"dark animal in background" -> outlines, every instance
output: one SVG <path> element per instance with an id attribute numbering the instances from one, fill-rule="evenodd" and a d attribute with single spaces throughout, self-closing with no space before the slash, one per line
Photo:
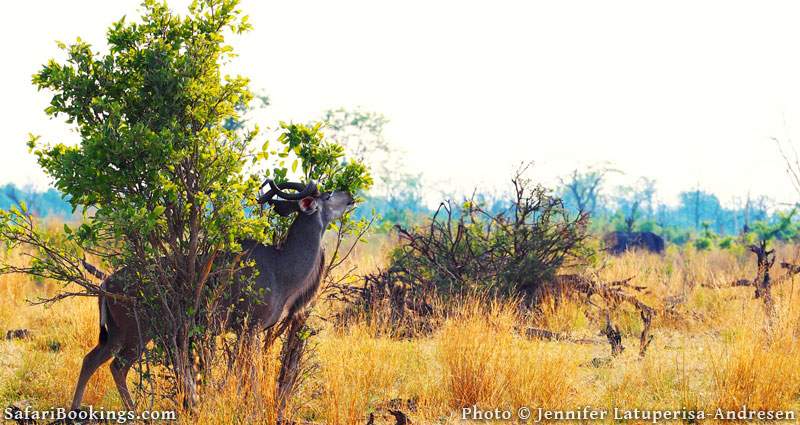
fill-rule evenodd
<path id="1" fill-rule="evenodd" d="M 615 231 L 606 234 L 604 238 L 606 249 L 609 253 L 616 255 L 621 254 L 628 250 L 636 249 L 640 249 L 655 253 L 663 253 L 665 247 L 665 243 L 662 237 L 652 232 L 636 232 Z"/>

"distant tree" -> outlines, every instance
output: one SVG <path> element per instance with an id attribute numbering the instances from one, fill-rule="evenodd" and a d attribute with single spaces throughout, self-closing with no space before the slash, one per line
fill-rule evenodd
<path id="1" fill-rule="evenodd" d="M 44 217 L 50 215 L 70 216 L 72 212 L 72 208 L 70 204 L 64 200 L 60 192 L 52 188 L 45 191 L 38 191 L 31 187 L 25 187 L 21 188 L 11 183 L 0 187 L 0 209 L 8 209 L 14 206 L 20 206 L 23 202 L 31 214 L 38 217 Z"/>
<path id="2" fill-rule="evenodd" d="M 345 147 L 350 155 L 359 160 L 375 160 L 378 155 L 388 156 L 391 149 L 384 137 L 383 131 L 385 126 L 389 121 L 384 115 L 359 109 L 352 110 L 341 107 L 326 111 L 322 119 L 329 131 L 329 138 Z"/>
<path id="3" fill-rule="evenodd" d="M 591 168 L 585 171 L 574 170 L 569 176 L 560 178 L 560 183 L 562 187 L 562 197 L 567 206 L 580 213 L 587 213 L 594 216 L 602 195 L 603 185 L 608 174 L 616 170 L 605 168 Z"/>
<path id="4" fill-rule="evenodd" d="M 381 114 L 362 110 L 357 108 L 352 110 L 341 107 L 340 108 L 327 110 L 321 119 L 325 124 L 325 132 L 330 139 L 344 147 L 348 154 L 359 161 L 367 161 L 373 165 L 373 175 L 381 188 L 373 187 L 373 191 L 378 190 L 389 191 L 392 187 L 389 181 L 395 178 L 392 169 L 397 169 L 390 164 L 396 160 L 395 153 L 385 139 L 383 132 L 385 125 L 389 122 L 387 118 Z"/>
<path id="5" fill-rule="evenodd" d="M 708 220 L 716 222 L 719 216 L 718 213 L 722 208 L 718 198 L 712 194 L 698 189 L 688 192 L 680 192 L 679 197 L 680 203 L 676 212 L 678 221 L 684 225 L 688 225 L 693 227 L 697 231 L 701 230 L 701 225 L 704 220 Z"/>
<path id="6" fill-rule="evenodd" d="M 617 206 L 622 212 L 626 226 L 626 231 L 630 232 L 633 231 L 634 224 L 640 217 L 643 209 L 647 218 L 653 217 L 655 188 L 655 181 L 644 177 L 639 178 L 634 186 L 620 186 L 616 188 L 617 195 L 614 199 Z"/>
<path id="7" fill-rule="evenodd" d="M 785 241 L 797 240 L 800 229 L 800 224 L 794 219 L 797 213 L 797 208 L 794 208 L 787 212 L 777 212 L 772 220 L 755 221 L 752 225 L 751 232 L 758 241 L 770 241 L 774 239 Z"/>
<path id="8" fill-rule="evenodd" d="M 656 183 L 654 179 L 650 179 L 646 177 L 641 177 L 638 182 L 637 189 L 642 204 L 648 219 L 652 219 L 654 214 L 656 187 Z"/>

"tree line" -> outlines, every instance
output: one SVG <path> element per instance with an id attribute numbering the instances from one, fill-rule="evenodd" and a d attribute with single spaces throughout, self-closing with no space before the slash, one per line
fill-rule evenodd
<path id="1" fill-rule="evenodd" d="M 610 187 L 605 182 L 608 170 L 589 169 L 576 170 L 560 179 L 553 192 L 563 199 L 566 208 L 573 213 L 586 212 L 591 218 L 591 229 L 597 233 L 612 231 L 651 231 L 676 244 L 696 243 L 701 249 L 715 243 L 725 248 L 728 240 L 744 234 L 753 234 L 758 240 L 772 232 L 778 240 L 792 240 L 798 237 L 798 228 L 791 208 L 778 208 L 769 197 L 746 195 L 727 205 L 723 204 L 717 195 L 699 188 L 682 191 L 678 196 L 678 204 L 671 205 L 658 201 L 655 181 L 642 177 L 634 185 Z M 397 224 L 408 225 L 429 216 L 434 211 L 424 198 L 425 185 L 421 176 L 407 173 L 389 180 L 390 172 L 382 173 L 378 170 L 376 174 L 381 186 L 364 195 L 365 202 L 357 213 L 360 217 L 378 216 L 378 228 L 388 229 Z M 45 191 L 9 183 L 0 187 L 0 209 L 7 209 L 23 201 L 33 214 L 42 217 L 70 218 L 74 213 L 67 199 L 58 190 L 51 188 Z M 477 197 L 489 203 L 489 210 L 499 210 L 505 207 L 502 195 L 491 193 L 477 193 Z M 339 123 L 336 127 L 323 129 L 334 137 L 341 131 L 352 133 L 352 124 Z M 354 139 L 362 153 L 369 154 L 371 145 L 365 141 L 366 136 Z M 363 114 L 355 111 L 345 111 L 351 114 Z"/>

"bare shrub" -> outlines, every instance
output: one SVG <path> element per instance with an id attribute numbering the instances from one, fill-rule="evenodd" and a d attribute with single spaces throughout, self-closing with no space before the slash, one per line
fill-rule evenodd
<path id="1" fill-rule="evenodd" d="M 538 303 L 544 283 L 554 279 L 558 271 L 565 267 L 585 264 L 593 254 L 587 243 L 588 214 L 573 216 L 566 210 L 561 199 L 525 176 L 531 164 L 522 164 L 511 180 L 513 190 L 511 198 L 490 206 L 476 194 L 460 204 L 449 201 L 442 203 L 426 223 L 408 228 L 399 225 L 395 227 L 400 243 L 392 252 L 389 267 L 384 271 L 363 277 L 361 284 L 344 288 L 340 295 L 352 304 L 340 317 L 342 322 L 357 317 L 385 313 L 383 320 L 388 322 L 395 333 L 406 334 L 420 330 L 414 319 L 432 317 L 434 300 L 476 293 L 505 297 L 520 297 L 527 308 Z M 431 325 L 421 325 L 423 330 L 430 329 Z"/>
<path id="2" fill-rule="evenodd" d="M 549 190 L 525 177 L 529 165 L 523 165 L 512 178 L 513 192 L 504 209 L 493 211 L 474 196 L 457 206 L 450 202 L 441 204 L 427 225 L 408 229 L 397 226 L 401 242 L 393 257 L 393 267 L 399 271 L 403 281 L 418 285 L 431 285 L 440 293 L 460 293 L 484 290 L 505 295 L 521 295 L 531 302 L 543 282 L 552 279 L 560 268 L 571 261 L 582 262 L 589 254 L 585 247 L 587 215 L 570 216 L 560 198 L 554 196 Z"/>

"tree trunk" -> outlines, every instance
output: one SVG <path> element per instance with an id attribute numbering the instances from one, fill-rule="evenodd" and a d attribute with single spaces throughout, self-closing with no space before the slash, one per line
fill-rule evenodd
<path id="1" fill-rule="evenodd" d="M 287 408 L 290 400 L 296 388 L 302 367 L 302 362 L 308 341 L 306 336 L 301 332 L 305 329 L 308 316 L 308 312 L 303 312 L 291 319 L 288 326 L 288 332 L 281 350 L 281 366 L 276 387 L 276 402 L 277 424 L 285 423 L 288 415 Z"/>
<path id="2" fill-rule="evenodd" d="M 173 349 L 173 360 L 174 372 L 176 380 L 178 394 L 182 396 L 182 403 L 185 410 L 190 411 L 194 408 L 199 400 L 199 396 L 197 392 L 197 384 L 195 378 L 195 372 L 191 355 L 189 348 L 190 346 L 187 326 L 184 324 L 178 332 Z"/>

